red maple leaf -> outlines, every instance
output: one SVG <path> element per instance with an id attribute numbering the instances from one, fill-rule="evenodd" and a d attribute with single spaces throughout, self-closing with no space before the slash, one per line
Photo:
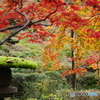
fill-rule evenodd
<path id="1" fill-rule="evenodd" d="M 95 8 L 99 8 L 100 7 L 99 4 L 100 6 L 100 1 L 96 0 L 87 0 L 86 3 L 87 6 L 93 6 Z"/>
<path id="2" fill-rule="evenodd" d="M 89 35 L 89 37 L 94 38 L 100 39 L 100 31 L 98 32 L 94 32 Z"/>

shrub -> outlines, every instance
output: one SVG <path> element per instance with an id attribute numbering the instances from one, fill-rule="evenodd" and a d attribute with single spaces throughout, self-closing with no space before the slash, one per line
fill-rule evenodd
<path id="1" fill-rule="evenodd" d="M 84 89 L 95 89 L 93 88 L 99 89 L 100 87 L 99 85 L 99 88 L 97 84 L 99 80 L 99 79 L 95 77 L 95 74 L 89 72 L 88 74 L 82 75 L 82 76 L 77 78 L 77 89 L 81 89 L 79 88 Z"/>
<path id="2" fill-rule="evenodd" d="M 46 95 L 47 96 L 52 93 L 57 93 L 55 92 L 59 89 L 65 88 L 66 84 L 66 80 L 65 80 L 60 77 L 60 73 L 59 72 L 55 72 L 55 71 L 53 72 L 37 73 L 24 74 L 22 73 L 13 73 L 12 86 L 14 86 L 18 87 L 18 92 L 15 96 L 16 98 L 20 98 L 20 99 L 24 100 L 24 98 L 34 98 L 41 99 L 42 97 L 42 95 Z"/>

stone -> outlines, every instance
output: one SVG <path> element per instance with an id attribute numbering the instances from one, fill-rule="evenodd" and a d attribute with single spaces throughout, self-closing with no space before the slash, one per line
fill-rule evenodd
<path id="1" fill-rule="evenodd" d="M 0 87 L 0 98 L 11 97 L 16 93 L 17 93 L 18 89 L 15 87 L 10 86 L 6 87 Z"/>

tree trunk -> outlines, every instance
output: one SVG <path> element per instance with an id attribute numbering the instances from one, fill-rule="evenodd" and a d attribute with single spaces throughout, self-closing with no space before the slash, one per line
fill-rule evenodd
<path id="1" fill-rule="evenodd" d="M 72 87 L 74 91 L 76 88 L 76 73 L 75 73 L 73 74 L 72 75 Z M 72 60 L 72 71 L 75 67 L 75 62 L 76 61 Z M 74 33 L 72 29 L 71 32 L 71 37 L 74 38 Z M 74 58 L 74 50 L 72 48 L 72 58 Z M 73 42 L 73 41 L 72 40 L 72 42 Z"/>
<path id="2" fill-rule="evenodd" d="M 4 100 L 4 98 L 0 98 L 0 100 Z"/>

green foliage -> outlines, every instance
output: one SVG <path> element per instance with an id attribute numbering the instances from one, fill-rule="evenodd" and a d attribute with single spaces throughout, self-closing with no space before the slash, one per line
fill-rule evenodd
<path id="1" fill-rule="evenodd" d="M 15 73 L 21 73 L 25 74 L 29 73 L 33 73 L 37 70 L 27 69 L 27 70 L 23 68 L 22 69 L 20 68 L 11 68 L 12 72 Z"/>
<path id="2" fill-rule="evenodd" d="M 2 52 L 9 52 L 9 50 L 5 47 L 4 46 L 0 46 L 0 51 L 2 51 Z M 0 54 L 1 56 L 2 54 Z M 0 53 L 2 53 L 0 52 Z"/>
<path id="3" fill-rule="evenodd" d="M 42 95 L 43 100 L 49 100 L 47 99 L 54 100 L 63 100 L 63 98 L 62 97 L 58 98 L 57 95 L 51 94 L 50 94 L 47 96 Z"/>
<path id="4" fill-rule="evenodd" d="M 10 57 L 0 56 L 0 67 L 11 68 L 25 68 L 36 69 L 37 68 L 37 64 L 34 62 L 27 60 L 15 57 Z"/>
<path id="5" fill-rule="evenodd" d="M 13 43 L 8 43 L 8 42 L 3 45 L 0 46 L 0 56 L 8 56 L 15 57 L 24 58 L 28 60 L 30 60 L 37 63 L 39 67 L 40 65 L 41 67 L 41 62 L 42 62 L 41 58 L 42 58 L 43 45 L 38 43 L 37 44 L 35 43 L 31 43 L 27 41 L 29 40 L 25 39 L 20 40 L 18 43 L 12 44 Z M 16 37 L 15 37 L 11 39 L 14 41 L 17 41 Z"/>
<path id="6" fill-rule="evenodd" d="M 69 44 L 66 44 L 63 51 L 61 49 L 60 52 L 59 58 L 62 63 L 62 67 L 65 68 L 67 66 L 71 67 L 71 59 L 70 59 L 72 56 L 72 52 L 70 47 Z M 64 69 L 63 68 L 63 70 L 64 70 Z"/>
<path id="7" fill-rule="evenodd" d="M 100 89 L 100 86 L 97 85 L 99 80 L 99 79 L 94 76 L 96 75 L 90 72 L 87 73 L 89 74 L 85 74 L 82 76 L 77 78 L 77 89 Z"/>
<path id="8" fill-rule="evenodd" d="M 13 72 L 15 73 L 13 73 L 12 86 L 14 86 L 18 87 L 19 90 L 15 97 L 18 98 L 22 99 L 23 100 L 26 98 L 36 98 L 41 100 L 43 95 L 46 96 L 50 95 L 51 94 L 55 94 L 57 91 L 58 90 L 65 88 L 67 88 L 66 81 L 64 78 L 61 78 L 60 73 L 55 71 L 54 72 L 50 72 L 38 73 L 32 73 L 28 74 L 18 73 Z"/>
<path id="9" fill-rule="evenodd" d="M 72 53 L 70 52 L 72 52 L 69 44 L 67 44 L 63 47 L 65 48 L 62 53 L 62 49 L 60 52 L 61 55 L 64 55 L 68 57 L 72 57 Z"/>

